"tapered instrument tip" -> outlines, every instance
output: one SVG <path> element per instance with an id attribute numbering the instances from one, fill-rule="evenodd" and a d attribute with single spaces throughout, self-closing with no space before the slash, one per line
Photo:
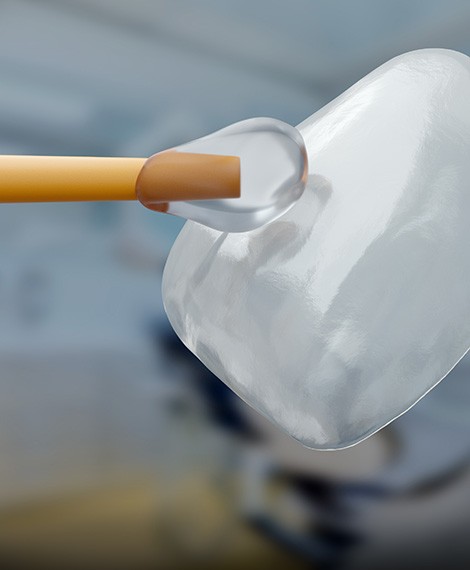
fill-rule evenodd
<path id="1" fill-rule="evenodd" d="M 152 155 L 145 163 L 137 178 L 136 187 L 137 198 L 148 208 L 159 211 L 166 211 L 168 202 L 181 201 L 223 199 L 240 197 L 240 158 L 236 156 L 190 153 L 171 150 Z"/>

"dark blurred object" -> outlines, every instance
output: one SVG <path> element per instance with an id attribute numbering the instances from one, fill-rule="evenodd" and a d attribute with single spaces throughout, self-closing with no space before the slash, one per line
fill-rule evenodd
<path id="1" fill-rule="evenodd" d="M 207 369 L 195 355 L 185 348 L 172 329 L 167 329 L 163 338 L 160 334 L 161 327 L 157 327 L 157 345 L 161 346 L 170 363 L 191 367 L 191 378 L 197 390 L 205 399 L 210 419 L 217 425 L 228 430 L 247 441 L 258 441 L 260 437 L 239 411 L 238 399 L 229 388 Z"/>
<path id="2" fill-rule="evenodd" d="M 368 514 L 379 506 L 396 505 L 399 501 L 430 500 L 458 482 L 470 482 L 470 433 L 452 413 L 452 406 L 462 406 L 462 397 L 470 401 L 468 386 L 468 369 L 470 365 L 465 361 L 425 400 L 386 429 L 386 438 L 390 451 L 388 463 L 377 474 L 349 481 L 346 474 L 336 479 L 331 479 L 321 473 L 316 473 L 314 460 L 308 472 L 284 461 L 277 462 L 275 448 L 270 449 L 270 428 L 259 430 L 260 424 L 249 422 L 250 415 L 243 411 L 245 405 L 213 375 L 200 362 L 179 340 L 171 330 L 164 334 L 161 345 L 172 363 L 183 363 L 191 368 L 190 378 L 196 389 L 205 399 L 213 421 L 243 438 L 248 448 L 255 446 L 255 451 L 245 455 L 245 461 L 238 462 L 240 479 L 245 481 L 239 503 L 246 506 L 242 511 L 245 522 L 277 545 L 281 545 L 289 552 L 312 563 L 319 568 L 347 568 L 358 550 L 366 551 L 374 538 L 374 530 L 367 527 Z M 395 562 L 402 568 L 414 568 L 417 560 L 416 554 L 405 550 Z M 449 557 L 449 568 L 460 568 L 460 562 Z M 450 417 L 439 417 L 450 412 Z M 262 446 L 266 451 L 256 452 Z M 439 568 L 440 562 L 430 568 Z"/>

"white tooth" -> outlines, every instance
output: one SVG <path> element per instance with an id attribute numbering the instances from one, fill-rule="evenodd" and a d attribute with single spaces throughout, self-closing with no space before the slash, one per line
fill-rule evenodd
<path id="1" fill-rule="evenodd" d="M 298 127 L 304 138 L 308 153 L 310 174 L 308 186 L 299 202 L 278 220 L 258 230 L 242 234 L 225 234 L 188 221 L 171 251 L 164 273 L 163 292 L 165 307 L 174 330 L 203 363 L 252 406 L 307 446 L 318 449 L 338 449 L 361 441 L 407 410 L 437 384 L 469 349 L 470 336 L 470 58 L 456 52 L 432 49 L 407 53 L 381 66 Z"/>

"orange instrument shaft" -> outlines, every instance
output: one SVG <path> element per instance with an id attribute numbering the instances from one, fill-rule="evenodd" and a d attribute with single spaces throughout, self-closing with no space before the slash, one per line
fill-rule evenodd
<path id="1" fill-rule="evenodd" d="M 141 200 L 145 205 L 172 201 L 240 197 L 240 162 L 238 157 L 165 151 L 148 158 L 62 157 L 0 155 L 0 202 L 27 202 Z"/>

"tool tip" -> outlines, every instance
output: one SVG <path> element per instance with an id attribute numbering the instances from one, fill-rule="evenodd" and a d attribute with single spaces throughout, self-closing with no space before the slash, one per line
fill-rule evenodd
<path id="1" fill-rule="evenodd" d="M 147 208 L 162 212 L 167 212 L 169 202 L 180 201 L 223 199 L 240 197 L 240 158 L 236 156 L 180 152 L 173 149 L 152 155 L 145 163 L 136 181 L 136 196 Z"/>

